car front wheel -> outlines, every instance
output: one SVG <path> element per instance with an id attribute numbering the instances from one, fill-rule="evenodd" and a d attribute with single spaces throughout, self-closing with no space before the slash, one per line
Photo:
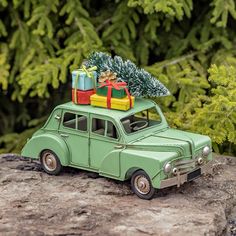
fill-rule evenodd
<path id="1" fill-rule="evenodd" d="M 155 189 L 152 186 L 149 176 L 142 170 L 138 170 L 132 175 L 131 182 L 131 187 L 133 191 L 139 198 L 149 200 L 153 197 L 155 193 Z"/>
<path id="2" fill-rule="evenodd" d="M 42 152 L 40 160 L 41 161 L 41 165 L 44 171 L 49 174 L 52 175 L 58 175 L 62 169 L 62 166 L 59 159 L 55 153 L 49 150 L 46 150 Z"/>

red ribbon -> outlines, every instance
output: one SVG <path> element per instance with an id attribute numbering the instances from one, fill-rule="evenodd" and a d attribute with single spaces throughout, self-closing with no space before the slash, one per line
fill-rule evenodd
<path id="1" fill-rule="evenodd" d="M 132 101 L 131 96 L 126 86 L 127 86 L 126 82 L 118 82 L 114 83 L 109 80 L 106 80 L 105 83 L 101 84 L 99 87 L 99 88 L 106 87 L 108 88 L 107 99 L 107 108 L 110 109 L 111 107 L 112 88 L 117 89 L 115 90 L 120 90 L 122 88 L 124 89 L 128 97 L 130 105 L 130 109 L 132 106 Z"/>

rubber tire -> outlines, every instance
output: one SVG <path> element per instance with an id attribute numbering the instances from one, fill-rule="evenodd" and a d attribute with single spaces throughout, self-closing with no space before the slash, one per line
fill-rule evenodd
<path id="1" fill-rule="evenodd" d="M 149 177 L 146 173 L 146 172 L 142 170 L 137 170 L 139 171 L 134 172 L 131 178 L 131 188 L 134 193 L 140 198 L 143 199 L 148 200 L 152 199 L 156 191 L 155 188 L 152 187 L 151 181 Z M 142 175 L 143 176 L 148 180 L 151 187 L 150 191 L 148 192 L 150 193 L 145 194 L 141 194 L 136 188 L 134 183 L 135 177 L 139 175 Z"/>
<path id="2" fill-rule="evenodd" d="M 41 166 L 46 173 L 50 175 L 57 175 L 61 172 L 63 167 L 62 166 L 59 159 L 55 153 L 53 151 L 49 150 L 45 150 L 41 153 L 40 158 L 40 160 Z M 46 153 L 49 153 L 54 156 L 57 162 L 57 166 L 55 170 L 53 171 L 49 171 L 44 165 L 42 160 L 42 156 Z"/>

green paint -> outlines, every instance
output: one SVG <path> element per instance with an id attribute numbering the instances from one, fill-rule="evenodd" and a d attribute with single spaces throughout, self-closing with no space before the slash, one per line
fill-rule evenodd
<path id="1" fill-rule="evenodd" d="M 64 135 L 68 137 L 62 137 L 64 142 L 65 142 L 70 152 L 70 156 L 69 163 L 73 164 L 74 165 L 78 165 L 82 166 L 89 167 L 89 136 L 88 132 L 84 131 L 77 132 L 79 131 L 77 130 L 63 126 L 62 122 L 60 122 L 59 130 L 59 134 L 63 136 Z M 86 113 L 80 112 L 75 113 L 79 115 L 84 115 L 88 120 L 89 116 Z M 71 112 L 71 110 L 64 109 L 63 112 L 63 117 L 66 112 Z M 79 152 L 79 157 L 78 155 Z"/>
<path id="2" fill-rule="evenodd" d="M 22 150 L 22 156 L 39 159 L 42 151 L 46 149 L 52 150 L 59 158 L 63 166 L 69 166 L 97 172 L 101 175 L 123 181 L 131 177 L 132 173 L 139 169 L 144 170 L 149 176 L 152 181 L 153 187 L 158 188 L 160 187 L 161 180 L 173 177 L 173 173 L 165 174 L 162 167 L 169 161 L 174 168 L 176 161 L 183 160 L 194 160 L 190 172 L 198 167 L 195 162 L 202 154 L 202 150 L 207 144 L 211 149 L 211 141 L 208 136 L 172 129 L 168 125 L 163 114 L 158 106 L 153 101 L 137 98 L 134 107 L 126 112 L 95 107 L 87 105 L 76 105 L 71 102 L 57 106 L 51 114 L 43 127 L 33 135 Z M 121 120 L 136 113 L 154 107 L 160 116 L 161 122 L 133 133 L 127 134 L 124 129 Z M 87 121 L 83 131 L 63 126 L 64 113 L 69 112 L 79 117 L 83 116 Z M 102 133 L 97 133 L 93 132 L 94 120 L 103 120 Z M 117 132 L 115 138 L 110 137 L 109 124 L 113 124 Z M 213 158 L 211 153 L 206 157 L 204 157 L 204 165 Z M 79 129 L 78 118 L 75 119 L 76 124 L 75 127 Z"/>

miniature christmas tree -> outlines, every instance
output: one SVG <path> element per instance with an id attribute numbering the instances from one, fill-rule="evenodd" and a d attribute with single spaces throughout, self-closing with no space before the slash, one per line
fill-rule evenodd
<path id="1" fill-rule="evenodd" d="M 110 71 L 117 74 L 117 81 L 122 81 L 126 82 L 131 95 L 138 97 L 142 97 L 146 96 L 153 97 L 157 97 L 169 95 L 169 91 L 165 86 L 149 73 L 143 69 L 138 68 L 136 65 L 129 60 L 124 61 L 121 57 L 117 56 L 113 58 L 109 55 L 105 53 L 101 52 L 96 52 L 91 54 L 85 64 L 88 67 L 97 66 L 98 77 L 99 75 L 106 71 Z"/>

